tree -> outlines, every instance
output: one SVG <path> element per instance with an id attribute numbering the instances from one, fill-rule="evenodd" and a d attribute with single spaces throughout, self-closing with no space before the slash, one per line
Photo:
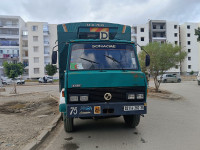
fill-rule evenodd
<path id="1" fill-rule="evenodd" d="M 20 75 L 22 75 L 24 71 L 24 65 L 21 63 L 12 63 L 4 62 L 3 65 L 5 72 L 6 76 L 13 79 L 19 76 Z M 17 92 L 16 89 L 16 85 L 14 82 L 14 87 L 13 91 L 14 89 L 14 94 L 18 93 Z"/>
<path id="2" fill-rule="evenodd" d="M 160 87 L 160 83 L 157 79 L 158 76 L 163 74 L 168 70 L 171 68 L 175 67 L 180 61 L 184 60 L 187 54 L 186 52 L 181 51 L 181 47 L 179 46 L 173 46 L 172 44 L 168 43 L 161 44 L 157 42 L 152 42 L 154 43 L 150 43 L 144 47 L 145 51 L 150 54 L 151 62 L 149 68 L 151 76 L 153 77 L 156 90 L 158 93 L 159 85 Z M 144 63 L 146 53 L 143 51 L 142 50 L 139 54 L 139 58 L 141 67 L 143 72 L 147 71 L 146 70 L 145 65 L 145 61 Z"/>
<path id="3" fill-rule="evenodd" d="M 199 26 L 196 30 L 195 28 L 195 35 L 199 36 L 197 37 L 197 41 L 200 42 L 200 28 Z"/>
<path id="4" fill-rule="evenodd" d="M 20 75 L 22 75 L 24 71 L 24 65 L 21 63 L 15 63 L 17 64 L 13 63 L 4 62 L 3 65 L 5 72 L 6 76 L 8 76 L 8 77 L 13 79 L 19 76 Z"/>
<path id="5" fill-rule="evenodd" d="M 50 64 L 49 64 L 45 66 L 45 70 L 47 71 L 47 75 L 52 76 L 56 73 L 57 73 L 57 69 L 56 65 Z"/>

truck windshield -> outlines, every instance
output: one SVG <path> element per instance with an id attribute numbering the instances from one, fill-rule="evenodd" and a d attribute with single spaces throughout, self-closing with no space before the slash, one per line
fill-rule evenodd
<path id="1" fill-rule="evenodd" d="M 70 70 L 96 70 L 103 69 L 105 70 L 110 69 L 114 70 L 129 69 L 134 70 L 138 69 L 138 67 L 134 50 L 132 45 L 126 44 L 99 43 L 95 43 L 93 44 L 73 44 L 71 49 Z"/>

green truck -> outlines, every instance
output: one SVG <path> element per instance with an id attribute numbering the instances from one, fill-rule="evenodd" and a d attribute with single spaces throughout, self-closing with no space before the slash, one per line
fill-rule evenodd
<path id="1" fill-rule="evenodd" d="M 58 42 L 58 50 L 52 52 L 52 64 L 56 64 L 58 57 L 59 71 L 59 85 L 60 95 L 59 110 L 62 114 L 65 132 L 72 132 L 74 128 L 73 122 L 74 118 L 89 119 L 95 119 L 115 117 L 123 116 L 124 120 L 128 127 L 136 127 L 140 121 L 140 116 L 147 113 L 147 105 L 146 101 L 147 97 L 147 83 L 145 75 L 141 70 L 137 56 L 136 43 L 131 42 L 131 27 L 126 25 L 98 22 L 82 22 L 78 23 L 71 23 L 61 24 L 57 26 Z M 150 62 L 150 58 L 148 54 L 146 57 L 146 66 L 148 66 Z"/>

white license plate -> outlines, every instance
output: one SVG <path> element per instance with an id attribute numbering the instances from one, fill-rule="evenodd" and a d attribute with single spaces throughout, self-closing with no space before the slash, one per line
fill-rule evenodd
<path id="1" fill-rule="evenodd" d="M 144 110 L 144 105 L 138 105 L 136 106 L 124 106 L 124 111 L 133 111 L 140 110 Z"/>

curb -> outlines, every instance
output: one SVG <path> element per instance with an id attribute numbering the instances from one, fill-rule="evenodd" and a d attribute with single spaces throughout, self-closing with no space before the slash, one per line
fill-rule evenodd
<path id="1" fill-rule="evenodd" d="M 56 116 L 54 120 L 50 123 L 50 125 L 45 128 L 35 140 L 30 143 L 29 143 L 21 150 L 36 150 L 39 145 L 45 140 L 50 133 L 56 126 L 60 120 L 61 118 L 61 113 L 58 113 L 60 114 Z"/>

